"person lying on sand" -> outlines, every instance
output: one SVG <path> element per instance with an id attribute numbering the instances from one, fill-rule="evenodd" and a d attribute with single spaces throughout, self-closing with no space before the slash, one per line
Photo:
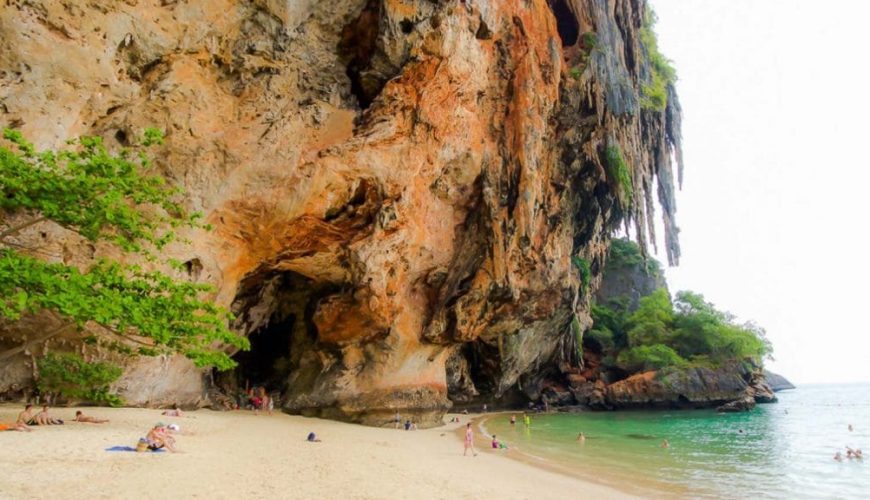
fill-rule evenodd
<path id="1" fill-rule="evenodd" d="M 42 411 L 36 414 L 34 418 L 37 425 L 61 425 L 64 423 L 63 420 L 53 418 L 49 415 L 48 410 L 48 405 L 44 405 Z"/>
<path id="2" fill-rule="evenodd" d="M 0 423 L 0 431 L 12 431 L 31 432 L 32 430 L 27 425 L 23 423 L 16 422 L 7 424 L 3 423 Z"/>
<path id="3" fill-rule="evenodd" d="M 16 424 L 29 425 L 36 425 L 36 423 L 33 412 L 33 407 L 30 403 L 25 406 L 25 410 L 20 413 L 19 414 L 16 421 Z"/>
<path id="4" fill-rule="evenodd" d="M 182 410 L 181 410 L 176 406 L 178 405 L 173 405 L 173 408 L 171 409 L 166 410 L 162 412 L 162 415 L 166 416 L 177 417 L 184 417 Z"/>
<path id="5" fill-rule="evenodd" d="M 317 438 L 316 434 L 314 432 L 310 432 L 307 437 L 307 441 L 310 442 L 321 442 L 321 439 Z"/>
<path id="6" fill-rule="evenodd" d="M 148 447 L 151 451 L 164 448 L 174 453 L 178 451 L 175 446 L 175 439 L 171 436 L 169 434 L 164 424 L 158 423 L 149 431 L 145 438 L 148 444 Z"/>
<path id="7" fill-rule="evenodd" d="M 102 419 L 94 417 L 84 415 L 82 411 L 76 411 L 74 422 L 89 423 L 100 424 L 109 422 L 109 419 Z"/>

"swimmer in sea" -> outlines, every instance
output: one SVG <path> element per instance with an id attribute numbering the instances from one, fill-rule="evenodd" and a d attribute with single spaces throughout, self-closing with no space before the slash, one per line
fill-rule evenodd
<path id="1" fill-rule="evenodd" d="M 835 461 L 842 462 L 843 460 L 842 454 L 838 451 L 834 456 L 833 458 Z"/>
<path id="2" fill-rule="evenodd" d="M 669 443 L 667 439 L 665 439 L 662 441 L 661 448 L 669 448 Z"/>
<path id="3" fill-rule="evenodd" d="M 585 434 L 582 432 L 580 432 L 577 437 L 577 441 L 581 443 L 581 444 L 585 444 L 586 438 Z"/>

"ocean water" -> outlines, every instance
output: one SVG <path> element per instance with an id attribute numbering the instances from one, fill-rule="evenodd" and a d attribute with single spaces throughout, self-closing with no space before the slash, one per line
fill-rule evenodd
<path id="1" fill-rule="evenodd" d="M 510 426 L 508 416 L 500 415 L 484 421 L 485 429 L 527 458 L 541 464 L 638 494 L 653 497 L 730 498 L 870 498 L 870 384 L 852 385 L 810 385 L 778 393 L 779 403 L 759 406 L 749 413 L 719 414 L 711 410 L 640 411 L 533 414 L 531 427 L 527 429 L 522 423 L 521 413 L 517 413 L 517 426 Z M 835 462 L 832 457 L 839 450 L 845 455 L 845 446 L 862 449 L 868 458 Z M 587 437 L 584 445 L 575 439 L 581 430 Z M 663 439 L 669 440 L 670 448 L 661 447 Z"/>

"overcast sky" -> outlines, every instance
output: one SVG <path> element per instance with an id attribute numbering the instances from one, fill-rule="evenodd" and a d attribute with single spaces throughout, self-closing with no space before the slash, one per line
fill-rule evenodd
<path id="1" fill-rule="evenodd" d="M 870 261 L 867 257 L 868 229 L 866 194 L 870 173 L 865 147 L 870 147 L 868 57 L 867 24 L 870 2 L 838 0 L 651 0 L 660 20 L 657 27 L 662 52 L 674 61 L 679 77 L 677 87 L 684 110 L 683 130 L 687 179 L 677 200 L 683 255 L 680 266 L 667 272 L 672 291 L 690 289 L 703 293 L 707 299 L 745 319 L 753 319 L 766 328 L 775 349 L 776 361 L 768 365 L 797 383 L 870 381 L 870 338 L 868 292 L 870 285 Z"/>

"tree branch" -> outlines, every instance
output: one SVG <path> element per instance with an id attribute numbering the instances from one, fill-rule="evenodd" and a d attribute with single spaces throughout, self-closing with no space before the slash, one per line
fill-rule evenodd
<path id="1" fill-rule="evenodd" d="M 31 226 L 43 221 L 47 220 L 47 216 L 41 216 L 20 225 L 11 227 L 7 229 L 0 233 L 0 240 L 3 240 L 18 233 L 23 230 Z"/>
<path id="2" fill-rule="evenodd" d="M 69 323 L 64 323 L 36 338 L 26 340 L 23 344 L 19 346 L 0 353 L 0 361 L 3 361 L 23 352 L 32 344 L 47 340 L 61 333 L 75 324 L 71 322 Z"/>

